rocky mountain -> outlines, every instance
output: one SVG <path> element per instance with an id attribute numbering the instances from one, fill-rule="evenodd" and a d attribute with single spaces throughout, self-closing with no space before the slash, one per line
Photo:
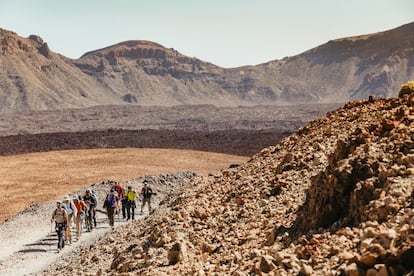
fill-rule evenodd
<path id="1" fill-rule="evenodd" d="M 307 102 L 346 102 L 350 100 L 365 99 L 371 95 L 379 98 L 396 96 L 400 84 L 414 79 L 414 22 L 389 31 L 334 40 L 296 56 L 258 66 L 271 76 L 275 76 L 274 80 L 280 89 L 280 99 L 290 102 L 300 101 Z"/>
<path id="2" fill-rule="evenodd" d="M 18 112 L 28 110 L 60 109 L 112 104 L 117 105 L 130 104 L 168 106 L 187 104 L 211 104 L 219 106 L 255 105 L 260 104 L 283 105 L 306 103 L 335 103 L 366 98 L 370 95 L 381 97 L 395 96 L 400 84 L 414 78 L 414 22 L 389 31 L 335 40 L 298 55 L 258 65 L 227 69 L 182 54 L 173 49 L 166 48 L 156 43 L 147 41 L 127 41 L 105 48 L 87 53 L 77 60 L 71 60 L 51 51 L 46 43 L 38 36 L 23 38 L 10 31 L 0 30 L 0 99 L 2 103 L 0 113 Z"/>
<path id="3" fill-rule="evenodd" d="M 50 50 L 47 44 L 40 37 L 32 35 L 28 38 L 23 38 L 12 32 L 0 29 L 0 103 L 1 101 L 0 113 L 6 113 L 19 112 L 27 110 L 37 110 L 60 109 L 72 107 L 83 107 L 116 101 L 116 97 L 110 95 L 97 80 L 85 74 L 78 68 L 72 65 L 70 60 Z"/>
<path id="4" fill-rule="evenodd" d="M 152 215 L 145 219 L 113 231 L 92 247 L 86 247 L 64 263 L 45 271 L 43 275 L 71 275 L 75 273 L 99 275 L 227 275 L 268 275 L 412 275 L 414 267 L 414 84 L 409 92 L 401 92 L 399 98 L 362 100 L 350 102 L 321 118 L 312 121 L 295 134 L 283 140 L 277 145 L 265 148 L 239 167 L 226 169 L 207 176 L 200 176 L 169 195 Z"/>

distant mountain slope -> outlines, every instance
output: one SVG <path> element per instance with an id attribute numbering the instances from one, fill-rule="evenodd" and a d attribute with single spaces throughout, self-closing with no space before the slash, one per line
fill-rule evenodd
<path id="1" fill-rule="evenodd" d="M 374 34 L 334 40 L 299 55 L 254 66 L 225 69 L 195 58 L 189 57 L 150 41 L 128 41 L 87 53 L 77 60 L 72 60 L 52 52 L 40 37 L 34 36 L 23 38 L 12 32 L 0 29 L 0 99 L 2 103 L 0 113 L 29 110 L 58 109 L 113 104 L 132 104 L 170 106 L 184 104 L 209 104 L 224 106 L 267 104 L 280 105 L 306 103 L 322 103 L 345 102 L 351 99 L 366 98 L 370 95 L 381 97 L 395 96 L 400 84 L 414 78 L 414 22 L 392 30 Z"/>
<path id="2" fill-rule="evenodd" d="M 18 111 L 29 110 L 60 109 L 72 107 L 82 107 L 100 104 L 105 104 L 108 102 L 114 101 L 114 97 L 101 85 L 93 78 L 85 74 L 71 63 L 68 59 L 51 51 L 46 43 L 39 36 L 31 36 L 28 38 L 23 38 L 18 36 L 14 33 L 0 29 L 0 113 L 6 113 Z"/>
<path id="3" fill-rule="evenodd" d="M 278 61 L 273 61 L 260 66 L 269 78 L 274 77 L 274 83 L 281 91 L 280 98 L 289 102 L 296 102 L 300 100 L 304 102 L 329 102 L 354 100 L 366 98 L 370 95 L 378 97 L 388 97 L 395 96 L 401 84 L 414 78 L 414 22 L 393 30 L 369 35 L 365 35 L 334 40 L 296 56 Z"/>
<path id="4" fill-rule="evenodd" d="M 226 70 L 212 64 L 182 55 L 173 49 L 168 49 L 158 44 L 147 41 L 127 41 L 99 50 L 87 53 L 73 63 L 83 71 L 83 72 L 95 78 L 106 86 L 113 93 L 118 95 L 124 102 L 145 105 L 157 105 L 166 106 L 188 104 L 209 104 L 233 106 L 239 104 L 250 104 L 246 102 L 238 102 L 232 93 L 227 92 L 219 82 Z"/>

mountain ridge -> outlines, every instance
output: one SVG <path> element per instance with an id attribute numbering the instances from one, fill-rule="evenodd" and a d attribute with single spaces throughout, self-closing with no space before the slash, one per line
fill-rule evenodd
<path id="1" fill-rule="evenodd" d="M 88 52 L 77 59 L 71 59 L 53 52 L 40 37 L 32 35 L 27 38 L 19 37 L 16 33 L 4 30 L 0 31 L 1 50 L 0 55 L 0 99 L 4 104 L 0 109 L 0 113 L 19 112 L 25 110 L 40 110 L 74 108 L 111 104 L 122 104 L 166 106 L 200 104 L 212 104 L 217 106 L 260 105 L 291 105 L 307 103 L 339 103 L 371 97 L 388 97 L 395 96 L 400 84 L 414 78 L 414 23 L 410 23 L 394 29 L 374 34 L 335 39 L 297 55 L 256 65 L 250 65 L 233 68 L 223 68 L 196 58 L 186 56 L 171 48 L 167 48 L 155 42 L 140 40 L 131 40 Z"/>

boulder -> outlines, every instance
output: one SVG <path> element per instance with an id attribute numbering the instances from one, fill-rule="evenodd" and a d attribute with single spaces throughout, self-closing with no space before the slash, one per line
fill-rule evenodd
<path id="1" fill-rule="evenodd" d="M 260 270 L 261 272 L 268 273 L 276 268 L 275 264 L 273 262 L 273 258 L 271 256 L 265 255 L 267 256 L 262 256 L 260 262 Z"/>
<path id="2" fill-rule="evenodd" d="M 185 244 L 182 242 L 176 242 L 171 248 L 168 253 L 168 260 L 170 265 L 173 265 L 179 262 L 184 261 L 187 257 L 187 250 Z"/>

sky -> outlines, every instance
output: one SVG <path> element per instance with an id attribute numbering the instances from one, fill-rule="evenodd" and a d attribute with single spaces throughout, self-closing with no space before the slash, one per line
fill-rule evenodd
<path id="1" fill-rule="evenodd" d="M 20 36 L 27 37 L 33 33 L 42 37 L 52 50 L 70 58 L 78 58 L 86 52 L 106 47 L 127 40 L 148 40 L 156 42 L 168 48 L 173 48 L 185 55 L 207 61 L 226 68 L 247 65 L 254 65 L 289 56 L 296 55 L 334 39 L 389 30 L 414 21 L 414 0 L 185 0 L 0 0 L 0 28 L 16 32 Z"/>

